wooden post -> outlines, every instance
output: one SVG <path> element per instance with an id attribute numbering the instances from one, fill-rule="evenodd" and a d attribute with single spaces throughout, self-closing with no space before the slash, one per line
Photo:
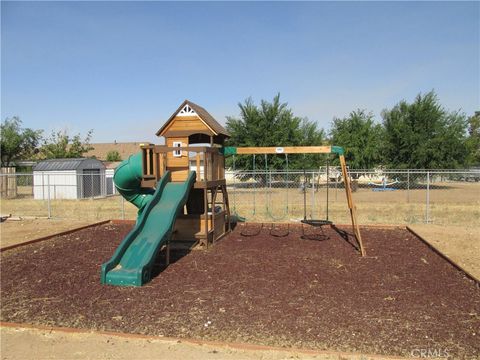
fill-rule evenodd
<path id="1" fill-rule="evenodd" d="M 344 182 L 347 200 L 348 205 L 350 212 L 352 225 L 355 237 L 359 245 L 360 249 L 361 256 L 365 256 L 366 254 L 363 244 L 360 231 L 357 220 L 356 213 L 356 209 L 354 203 L 353 205 L 353 200 L 351 191 L 350 182 L 346 166 L 344 155 L 339 155 Z"/>
<path id="2" fill-rule="evenodd" d="M 205 241 L 204 243 L 208 249 L 208 235 L 209 231 L 208 224 L 208 191 L 206 187 L 204 190 L 204 213 L 205 219 L 204 217 L 205 225 Z"/>
<path id="3" fill-rule="evenodd" d="M 168 266 L 170 263 L 170 252 L 171 248 L 170 246 L 171 240 L 168 240 L 166 246 L 166 265 Z"/>
<path id="4" fill-rule="evenodd" d="M 208 175 L 208 159 L 207 152 L 203 152 L 204 164 L 204 181 L 207 182 L 209 180 Z"/>
<path id="5" fill-rule="evenodd" d="M 153 149 L 152 148 L 153 163 L 153 173 L 155 177 L 156 181 L 160 180 L 159 179 L 159 154 L 154 152 L 153 153 Z"/>
<path id="6" fill-rule="evenodd" d="M 226 185 L 222 185 L 222 189 L 224 205 L 226 211 L 227 217 L 227 226 L 226 231 L 231 231 L 230 218 L 231 217 L 229 204 L 228 193 L 226 189 Z"/>
<path id="7" fill-rule="evenodd" d="M 211 208 L 212 216 L 212 226 L 213 232 L 212 239 L 212 243 L 215 243 L 215 205 L 217 194 L 218 189 L 216 186 L 215 189 L 211 192 L 212 198 Z"/>
<path id="8" fill-rule="evenodd" d="M 146 154 L 146 175 L 150 175 L 152 174 L 150 164 L 151 154 L 151 150 L 152 149 L 148 148 L 145 150 Z"/>
<path id="9" fill-rule="evenodd" d="M 196 156 L 196 170 L 197 172 L 196 177 L 197 181 L 199 181 L 201 180 L 200 167 L 200 153 L 197 153 Z"/>

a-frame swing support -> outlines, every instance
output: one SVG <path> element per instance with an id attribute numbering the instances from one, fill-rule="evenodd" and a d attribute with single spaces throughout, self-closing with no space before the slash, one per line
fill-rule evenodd
<path id="1" fill-rule="evenodd" d="M 287 147 L 226 147 L 222 148 L 222 151 L 225 156 L 232 155 L 244 155 L 267 154 L 313 154 L 317 153 L 332 154 L 338 154 L 345 186 L 346 196 L 352 224 L 354 235 L 358 243 L 360 252 L 362 256 L 366 256 L 365 248 L 364 248 L 356 214 L 356 208 L 353 200 L 349 176 L 344 155 L 344 148 L 337 146 L 291 146 Z"/>
<path id="2" fill-rule="evenodd" d="M 349 176 L 347 171 L 346 162 L 343 154 L 340 154 L 339 156 L 343 178 L 344 178 L 344 182 L 346 193 L 347 201 L 350 213 L 352 224 L 353 230 L 356 238 L 359 245 L 361 255 L 365 257 L 365 250 L 363 244 L 359 227 L 357 220 L 356 212 L 356 208 L 354 204 L 352 194 Z"/>

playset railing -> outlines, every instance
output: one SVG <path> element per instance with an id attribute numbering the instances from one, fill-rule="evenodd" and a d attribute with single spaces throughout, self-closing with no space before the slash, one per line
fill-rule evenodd
<path id="1" fill-rule="evenodd" d="M 177 166 L 174 162 L 174 158 L 168 156 L 169 153 L 180 152 L 183 157 L 188 157 L 185 166 L 180 166 L 180 168 L 187 168 L 187 172 L 196 171 L 196 182 L 205 182 L 225 180 L 225 160 L 223 154 L 220 153 L 218 148 L 202 146 L 180 147 L 172 147 L 150 144 L 141 146 L 143 163 L 142 186 L 153 186 L 163 175 L 167 169 L 171 170 Z"/>

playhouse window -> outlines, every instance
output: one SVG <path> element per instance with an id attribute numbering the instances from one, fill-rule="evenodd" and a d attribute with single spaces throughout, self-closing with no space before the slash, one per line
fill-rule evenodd
<path id="1" fill-rule="evenodd" d="M 180 150 L 174 150 L 173 152 L 173 156 L 176 157 L 181 157 L 182 155 L 182 151 Z M 180 147 L 182 146 L 182 142 L 173 142 L 173 147 Z"/>

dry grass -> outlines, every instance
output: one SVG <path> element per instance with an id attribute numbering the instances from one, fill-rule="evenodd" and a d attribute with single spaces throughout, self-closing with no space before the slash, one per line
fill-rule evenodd
<path id="1" fill-rule="evenodd" d="M 365 224 L 417 224 L 424 223 L 427 215 L 426 200 L 426 193 L 425 189 L 376 192 L 361 187 L 353 196 L 358 210 L 359 222 Z M 285 222 L 301 220 L 304 216 L 303 203 L 303 193 L 297 188 L 287 189 L 235 189 L 228 187 L 231 210 L 251 221 Z M 471 226 L 480 226 L 480 183 L 447 183 L 436 185 L 430 192 L 429 222 L 438 225 Z M 50 205 L 51 217 L 58 219 L 72 219 L 93 221 L 116 218 L 135 219 L 137 209 L 118 195 L 106 198 L 74 200 L 51 200 Z M 22 216 L 47 217 L 48 213 L 48 202 L 44 200 L 32 200 L 31 189 L 19 187 L 20 196 L 15 199 L 1 199 L 1 213 Z M 329 218 L 338 223 L 349 223 L 349 214 L 343 189 L 331 188 L 329 194 Z M 322 219 L 326 218 L 326 190 L 322 188 L 316 192 L 307 191 L 307 218 Z"/>
<path id="2" fill-rule="evenodd" d="M 360 223 L 367 224 L 409 224 L 424 223 L 427 215 L 426 200 L 426 191 L 421 189 L 415 190 L 401 190 L 382 192 L 376 192 L 363 188 L 353 194 Z M 230 203 L 233 210 L 250 220 L 263 221 L 270 221 L 274 220 L 283 221 L 302 219 L 304 215 L 303 204 L 303 193 L 298 189 L 260 189 L 242 189 L 235 192 L 229 190 Z M 480 226 L 480 184 L 461 183 L 445 186 L 438 186 L 430 191 L 429 222 L 437 224 L 448 225 Z M 329 193 L 329 218 L 338 223 L 349 223 L 349 216 L 344 189 L 333 189 Z M 324 219 L 326 215 L 326 189 L 313 192 L 309 188 L 306 195 L 307 210 L 306 214 L 308 218 Z"/>

